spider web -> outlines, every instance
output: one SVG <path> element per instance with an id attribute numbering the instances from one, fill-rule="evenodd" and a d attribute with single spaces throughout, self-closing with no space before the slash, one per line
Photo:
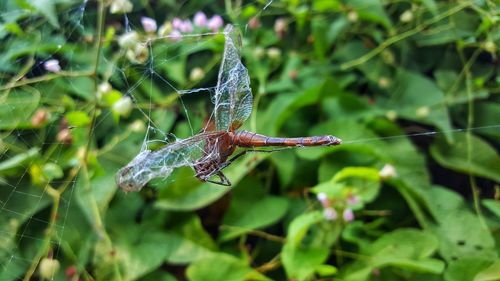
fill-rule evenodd
<path id="1" fill-rule="evenodd" d="M 206 140 L 183 141 L 205 129 L 207 121 L 216 121 L 219 130 L 228 130 L 230 120 L 221 120 L 219 113 L 231 111 L 234 101 L 223 97 L 221 92 L 250 91 L 248 72 L 235 51 L 223 52 L 225 39 L 222 27 L 217 30 L 198 29 L 178 35 L 160 34 L 161 21 L 157 20 L 159 27 L 155 32 L 146 32 L 140 23 L 140 15 L 132 13 L 111 16 L 112 24 L 105 21 L 103 31 L 97 31 L 95 23 L 99 17 L 98 4 L 86 1 L 75 1 L 59 6 L 58 29 L 53 26 L 54 18 L 32 13 L 32 9 L 8 4 L 0 4 L 0 17 L 4 26 L 0 33 L 4 45 L 1 52 L 9 54 L 15 64 L 2 64 L 0 107 L 1 111 L 0 146 L 0 280 L 13 280 L 36 275 L 40 262 L 47 257 L 63 261 L 62 268 L 66 269 L 76 265 L 81 272 L 85 272 L 85 265 L 78 264 L 78 257 L 66 237 L 73 237 L 80 230 L 77 225 L 81 220 L 87 221 L 100 239 L 106 240 L 106 229 L 98 215 L 112 199 L 116 191 L 114 176 L 117 170 L 133 159 L 129 166 L 138 167 L 148 181 L 153 177 L 165 177 L 167 181 L 183 181 L 183 177 L 167 178 L 174 168 L 180 166 L 192 166 L 200 156 L 218 158 L 219 150 L 206 151 Z M 471 130 L 493 131 L 500 127 L 496 125 L 463 129 L 442 128 L 421 133 L 369 138 L 362 136 L 344 139 L 344 143 L 363 143 L 380 141 L 385 139 L 453 133 Z M 22 36 L 22 27 L 39 23 L 40 30 L 34 37 L 34 41 L 18 42 L 13 35 Z M 177 157 L 172 165 L 160 151 L 172 144 L 188 144 L 188 150 L 171 155 Z M 243 95 L 245 110 L 237 110 L 242 116 L 224 115 L 236 120 L 244 120 L 251 114 L 252 96 Z M 32 118 L 40 107 L 51 113 L 41 127 L 34 126 Z M 51 72 L 46 70 L 45 63 L 54 59 L 60 62 L 61 71 Z M 257 16 L 267 11 L 273 1 L 252 3 L 262 3 Z M 218 71 L 218 67 L 224 60 L 229 61 L 230 68 Z M 245 34 L 249 30 L 245 22 L 236 26 Z M 33 51 L 24 51 L 31 45 L 41 45 Z M 52 280 L 65 278 L 63 270 Z M 388 100 L 396 105 L 399 97 L 395 96 Z M 18 116 L 6 123 L 6 116 Z M 65 91 L 72 99 L 64 98 Z M 193 14 L 188 14 L 184 19 L 192 18 Z M 109 48 L 114 44 L 119 51 Z M 129 100 L 132 111 L 127 110 Z"/>
<path id="2" fill-rule="evenodd" d="M 71 241 L 63 240 L 79 230 L 72 222 L 68 227 L 68 222 L 86 217 L 98 232 L 105 235 L 95 215 L 103 202 L 109 202 L 116 186 L 107 182 L 96 187 L 87 180 L 100 175 L 89 175 L 89 166 L 99 173 L 115 174 L 118 168 L 132 158 L 134 151 L 119 155 L 120 146 L 114 147 L 93 143 L 93 138 L 116 144 L 121 141 L 140 150 L 138 159 L 149 149 L 179 142 L 178 136 L 186 138 L 203 129 L 206 119 L 213 119 L 213 105 L 205 104 L 199 105 L 197 99 L 218 100 L 216 85 L 208 83 L 216 74 L 222 56 L 228 61 L 236 61 L 241 75 L 248 75 L 237 53 L 223 55 L 224 37 L 223 25 L 213 30 L 194 26 L 194 30 L 175 35 L 160 32 L 161 26 L 155 32 L 146 32 L 140 22 L 141 15 L 130 13 L 111 15 L 115 24 L 123 24 L 122 28 L 107 28 L 102 18 L 102 32 L 95 30 L 99 17 L 99 4 L 85 0 L 47 7 L 33 6 L 20 6 L 12 1 L 0 5 L 4 58 L 14 58 L 14 64 L 2 66 L 6 74 L 0 77 L 3 118 L 10 115 L 15 117 L 2 121 L 0 149 L 0 280 L 15 280 L 39 275 L 43 260 L 62 260 L 61 256 L 72 256 Z M 25 36 L 21 26 L 30 25 L 39 21 L 40 31 L 26 30 L 35 34 L 28 42 L 18 42 L 15 36 Z M 192 143 L 199 153 L 184 160 L 183 164 L 193 165 L 193 159 L 204 153 L 208 158 L 218 152 L 204 152 L 204 142 Z M 133 112 L 124 112 L 112 107 L 119 99 L 127 105 L 127 98 L 132 101 Z M 115 139 L 106 139 L 105 132 L 111 124 L 119 123 Z M 182 61 L 194 54 L 200 55 L 201 60 L 192 65 L 183 65 Z M 111 44 L 119 45 L 123 49 L 114 56 L 105 50 Z M 205 77 L 188 77 L 189 71 L 197 67 Z M 74 265 L 63 263 L 58 266 L 68 269 L 79 265 L 75 259 Z M 112 167 L 108 171 L 106 157 L 112 157 Z M 58 274 L 50 279 L 59 279 L 66 273 L 60 269 Z M 76 211 L 76 205 L 85 206 L 83 213 Z M 119 120 L 134 120 L 128 127 Z M 272 1 L 264 4 L 258 14 L 265 10 Z M 96 200 L 96 190 L 105 196 Z M 177 129 L 175 133 L 168 133 L 174 124 Z M 64 99 L 63 90 L 73 99 Z M 180 18 L 186 20 L 193 18 L 192 14 Z M 167 167 L 164 158 L 159 169 Z M 38 48 L 29 49 L 30 45 L 41 44 Z M 108 5 L 103 12 L 110 17 Z M 160 175 L 167 177 L 168 173 L 163 169 Z M 55 9 L 63 12 L 58 16 L 54 13 Z M 53 110 L 62 105 L 66 108 L 61 110 Z M 28 55 L 24 55 L 22 48 L 26 48 Z M 82 52 L 90 55 L 81 58 Z M 188 153 L 177 155 L 185 158 Z M 170 15 L 165 21 L 173 20 Z"/>

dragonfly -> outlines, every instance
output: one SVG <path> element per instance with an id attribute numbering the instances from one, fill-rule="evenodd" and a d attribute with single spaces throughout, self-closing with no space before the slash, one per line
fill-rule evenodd
<path id="1" fill-rule="evenodd" d="M 204 182 L 208 182 L 225 186 L 231 186 L 231 182 L 224 174 L 222 170 L 248 152 L 263 151 L 269 152 L 273 150 L 263 150 L 264 147 L 292 147 L 329 146 L 341 144 L 341 139 L 331 135 L 289 138 L 271 137 L 244 130 L 238 130 L 252 113 L 253 101 L 248 72 L 241 60 L 240 52 L 241 44 L 241 36 L 237 29 L 228 24 L 224 30 L 225 41 L 224 52 L 218 75 L 218 79 L 212 99 L 214 109 L 203 130 L 199 133 L 191 137 L 174 141 L 155 151 L 144 149 L 129 163 L 117 172 L 116 179 L 118 186 L 126 192 L 141 190 L 149 181 L 155 178 L 167 178 L 176 168 L 187 166 L 194 168 L 196 178 Z M 244 149 L 232 157 L 231 157 L 238 147 Z"/>

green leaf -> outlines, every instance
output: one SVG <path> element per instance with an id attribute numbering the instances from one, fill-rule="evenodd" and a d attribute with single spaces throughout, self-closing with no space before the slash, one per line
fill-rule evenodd
<path id="1" fill-rule="evenodd" d="M 22 165 L 31 160 L 37 156 L 39 156 L 39 153 L 40 149 L 36 147 L 34 147 L 23 153 L 16 154 L 16 155 L 11 157 L 4 161 L 0 162 L 0 174 L 6 174 L 17 168 L 21 168 L 24 169 L 26 168 Z"/>
<path id="2" fill-rule="evenodd" d="M 465 133 L 460 133 L 455 135 L 455 139 L 453 143 L 449 144 L 442 138 L 437 138 L 430 149 L 431 154 L 436 161 L 441 165 L 447 168 L 464 173 L 487 178 L 495 181 L 500 182 L 500 172 L 498 168 L 500 165 L 500 158 L 494 148 L 480 138 L 472 135 L 468 139 Z M 470 149 L 470 162 L 467 155 L 467 154 L 468 149 Z"/>
<path id="3" fill-rule="evenodd" d="M 187 269 L 187 276 L 190 281 L 217 281 L 221 280 L 232 281 L 257 280 L 271 280 L 248 266 L 245 262 L 230 255 L 221 253 L 213 254 L 197 261 L 193 262 Z"/>
<path id="4" fill-rule="evenodd" d="M 220 240 L 223 241 L 229 240 L 255 229 L 262 228 L 273 224 L 284 216 L 288 207 L 288 201 L 284 198 L 262 194 L 256 190 L 258 183 L 249 180 L 241 182 L 234 191 L 230 208 L 224 218 L 224 224 L 228 227 L 220 233 Z"/>
<path id="5" fill-rule="evenodd" d="M 6 130 L 20 128 L 26 128 L 31 127 L 30 118 L 40 101 L 40 93 L 36 90 L 29 87 L 30 91 L 19 89 L 12 90 L 4 94 L 0 95 L 0 130 Z"/>
<path id="6" fill-rule="evenodd" d="M 57 17 L 57 13 L 55 7 L 57 1 L 51 0 L 29 0 L 29 4 L 34 7 L 38 11 L 46 18 L 53 27 L 58 28 L 59 28 L 59 23 Z"/>
<path id="7" fill-rule="evenodd" d="M 377 100 L 381 107 L 386 109 L 396 111 L 398 115 L 404 118 L 425 124 L 433 125 L 442 130 L 448 140 L 452 139 L 451 131 L 451 126 L 447 109 L 445 103 L 445 98 L 444 94 L 438 86 L 431 80 L 418 73 L 406 70 L 399 69 L 390 89 L 391 95 L 389 98 L 381 98 Z"/>
<path id="8" fill-rule="evenodd" d="M 290 244 L 296 247 L 300 244 L 302 240 L 311 226 L 323 220 L 323 216 L 320 211 L 315 211 L 309 213 L 303 214 L 295 218 L 291 223 L 288 229 L 287 240 L 287 244 Z"/>
<path id="9" fill-rule="evenodd" d="M 444 263 L 440 260 L 430 258 L 434 253 L 438 246 L 438 242 L 435 236 L 429 233 L 414 229 L 400 229 L 385 234 L 365 249 L 362 249 L 362 253 L 372 257 L 368 260 L 360 260 L 348 266 L 343 273 L 346 281 L 363 280 L 367 279 L 374 268 L 380 269 L 388 266 L 396 268 L 406 269 L 411 271 L 424 272 L 439 274 L 444 270 Z"/>
<path id="10" fill-rule="evenodd" d="M 385 12 L 382 1 L 378 0 L 352 0 L 347 3 L 358 13 L 360 18 L 364 20 L 371 21 L 375 23 L 381 24 L 383 26 L 387 29 L 391 28 L 392 24 L 390 19 Z"/>
<path id="11" fill-rule="evenodd" d="M 321 269 L 322 264 L 326 261 L 329 253 L 329 249 L 325 247 L 321 248 L 310 248 L 296 247 L 291 243 L 287 243 L 283 248 L 281 254 L 282 261 L 289 280 L 307 280 L 317 269 Z"/>

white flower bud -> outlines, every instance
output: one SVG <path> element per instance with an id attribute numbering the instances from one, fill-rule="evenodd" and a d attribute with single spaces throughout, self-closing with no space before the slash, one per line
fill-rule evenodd
<path id="1" fill-rule="evenodd" d="M 379 87 L 383 89 L 387 89 L 390 85 L 391 83 L 390 79 L 385 77 L 381 77 L 380 79 L 379 77 L 378 83 Z"/>
<path id="2" fill-rule="evenodd" d="M 138 42 L 139 41 L 139 37 L 137 33 L 135 31 L 131 31 L 131 32 L 124 33 L 124 34 L 118 37 L 118 44 L 123 48 L 127 48 L 135 46 Z"/>
<path id="3" fill-rule="evenodd" d="M 113 104 L 112 109 L 113 111 L 121 116 L 125 116 L 125 117 L 129 115 L 132 109 L 132 99 L 128 96 L 124 96 Z"/>
<path id="4" fill-rule="evenodd" d="M 110 12 L 113 14 L 118 14 L 129 13 L 131 12 L 133 8 L 133 4 L 128 0 L 112 0 L 110 8 Z"/>
<path id="5" fill-rule="evenodd" d="M 392 178 L 397 176 L 397 174 L 396 170 L 394 166 L 390 164 L 385 164 L 383 168 L 379 171 L 379 176 L 383 179 L 387 179 Z"/>
<path id="6" fill-rule="evenodd" d="M 60 68 L 59 61 L 56 59 L 52 59 L 44 62 L 44 67 L 47 71 L 51 72 L 56 73 L 61 71 L 61 66 Z"/>
<path id="7" fill-rule="evenodd" d="M 272 47 L 267 50 L 267 54 L 270 59 L 276 60 L 280 58 L 281 56 L 281 50 L 277 48 L 273 47 Z"/>
<path id="8" fill-rule="evenodd" d="M 205 74 L 205 72 L 202 68 L 198 67 L 196 67 L 191 70 L 189 78 L 192 81 L 198 81 L 204 78 Z"/>
<path id="9" fill-rule="evenodd" d="M 352 10 L 348 12 L 347 17 L 348 21 L 354 23 L 358 21 L 359 17 L 358 13 L 357 12 Z"/>
<path id="10" fill-rule="evenodd" d="M 262 47 L 258 46 L 253 49 L 253 55 L 257 60 L 262 58 L 265 54 L 265 50 Z"/>
<path id="11" fill-rule="evenodd" d="M 53 259 L 49 258 L 45 258 L 40 261 L 39 266 L 39 272 L 40 276 L 44 279 L 53 279 L 53 278 L 58 272 L 60 268 L 60 264 L 58 260 Z"/>
<path id="12" fill-rule="evenodd" d="M 142 44 L 137 44 L 133 47 L 128 49 L 126 53 L 126 57 L 133 63 L 142 64 L 146 62 L 149 56 L 149 49 L 146 45 Z"/>
<path id="13" fill-rule="evenodd" d="M 395 121 L 398 117 L 398 115 L 396 111 L 394 110 L 390 110 L 386 112 L 386 117 L 391 121 Z"/>
<path id="14" fill-rule="evenodd" d="M 414 16 L 413 12 L 409 9 L 410 10 L 407 10 L 400 15 L 400 21 L 406 23 L 411 22 L 413 20 Z"/>
<path id="15" fill-rule="evenodd" d="M 166 37 L 167 36 L 172 32 L 173 28 L 172 24 L 170 22 L 166 22 L 160 26 L 158 30 L 158 36 L 162 37 Z"/>
<path id="16" fill-rule="evenodd" d="M 494 42 L 490 41 L 487 41 L 483 43 L 483 49 L 492 54 L 496 53 L 497 49 L 497 48 Z"/>
<path id="17" fill-rule="evenodd" d="M 429 116 L 430 112 L 430 108 L 427 106 L 421 106 L 423 107 L 419 107 L 416 111 L 416 116 L 420 118 L 425 118 Z"/>
<path id="18" fill-rule="evenodd" d="M 141 120 L 135 120 L 134 122 L 130 124 L 130 128 L 132 132 L 140 133 L 145 131 L 146 128 L 144 124 Z"/>

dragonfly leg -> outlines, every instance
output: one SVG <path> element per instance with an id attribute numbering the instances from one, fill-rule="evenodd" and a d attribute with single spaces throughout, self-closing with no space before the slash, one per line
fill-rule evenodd
<path id="1" fill-rule="evenodd" d="M 208 182 L 220 185 L 227 186 L 231 186 L 231 183 L 227 177 L 219 170 L 217 170 L 217 171 L 213 173 L 213 175 L 217 175 L 219 177 L 219 181 L 211 180 L 207 178 L 205 181 Z"/>

